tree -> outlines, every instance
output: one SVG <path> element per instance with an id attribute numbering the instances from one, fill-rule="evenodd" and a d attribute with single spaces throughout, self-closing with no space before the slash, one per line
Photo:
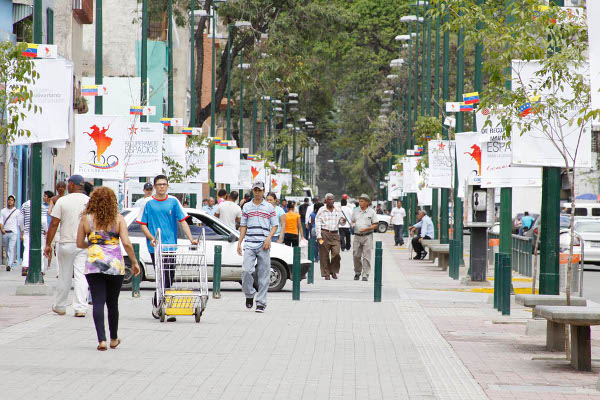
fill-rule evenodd
<path id="1" fill-rule="evenodd" d="M 0 42 L 0 63 L 3 67 L 0 70 L 0 144 L 9 144 L 15 137 L 22 136 L 29 136 L 31 131 L 19 128 L 19 122 L 24 120 L 26 117 L 25 111 L 30 111 L 37 112 L 42 109 L 33 103 L 33 93 L 29 86 L 34 84 L 39 75 L 34 68 L 34 63 L 32 59 L 22 56 L 22 52 L 26 50 L 26 44 L 22 43 L 14 45 L 10 42 Z"/>

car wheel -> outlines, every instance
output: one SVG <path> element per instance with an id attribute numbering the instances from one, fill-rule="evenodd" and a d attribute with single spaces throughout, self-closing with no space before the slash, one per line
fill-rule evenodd
<path id="1" fill-rule="evenodd" d="M 380 222 L 378 225 L 377 231 L 380 233 L 386 233 L 388 228 L 388 224 L 384 222 Z"/>
<path id="2" fill-rule="evenodd" d="M 269 291 L 274 292 L 281 291 L 285 285 L 288 278 L 288 274 L 286 268 L 278 261 L 272 259 L 271 264 Z"/>

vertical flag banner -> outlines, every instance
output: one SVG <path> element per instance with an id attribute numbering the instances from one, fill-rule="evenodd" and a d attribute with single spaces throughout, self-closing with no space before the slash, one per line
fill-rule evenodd
<path id="1" fill-rule="evenodd" d="M 236 184 L 231 186 L 231 189 L 235 189 L 250 190 L 252 186 L 251 161 L 245 160 L 240 160 L 240 167 L 238 176 L 238 180 Z"/>
<path id="2" fill-rule="evenodd" d="M 186 178 L 186 182 L 203 183 L 209 183 L 209 151 L 208 146 L 195 143 L 188 145 L 186 155 L 187 165 L 199 170 L 191 176 Z"/>
<path id="3" fill-rule="evenodd" d="M 587 11 L 589 54 L 591 86 L 591 106 L 592 110 L 596 110 L 600 109 L 600 24 L 597 23 L 600 21 L 600 3 L 597 1 L 586 2 Z"/>
<path id="4" fill-rule="evenodd" d="M 533 186 L 541 186 L 541 168 L 531 167 L 522 167 L 512 166 L 512 151 L 510 139 L 504 137 L 505 130 L 497 113 L 487 108 L 477 112 L 476 118 L 480 136 L 482 154 L 481 161 L 481 183 L 482 187 L 510 187 Z M 491 124 L 486 124 L 487 120 Z"/>
<path id="5" fill-rule="evenodd" d="M 468 132 L 464 133 L 458 133 L 455 135 L 456 139 L 456 156 L 458 175 L 458 180 L 459 184 L 458 191 L 459 196 L 463 199 L 465 190 L 465 182 L 467 181 L 469 184 L 480 185 L 481 181 L 481 147 L 482 143 L 480 143 L 479 136 L 476 132 Z"/>
<path id="6" fill-rule="evenodd" d="M 592 168 L 591 145 L 591 128 L 589 120 L 582 128 L 578 127 L 577 120 L 582 116 L 576 109 L 550 115 L 545 109 L 526 117 L 530 130 L 524 130 L 521 116 L 514 121 L 511 133 L 512 157 L 512 164 L 519 166 L 532 166 L 565 167 L 565 161 L 557 148 L 565 147 L 567 155 L 569 166 L 573 166 L 573 155 L 577 153 L 576 167 L 585 168 Z M 540 94 L 542 103 L 548 99 L 573 99 L 573 92 L 569 85 L 545 88 L 541 85 L 548 78 L 544 76 L 538 76 L 537 72 L 541 70 L 541 64 L 536 61 L 513 61 L 512 66 L 513 73 L 512 78 L 513 91 L 523 89 L 531 96 Z M 589 76 L 589 71 L 585 69 L 578 72 L 585 76 Z M 523 112 L 527 111 L 527 104 L 531 112 L 531 103 L 526 103 Z M 541 114 L 544 119 L 540 122 L 537 117 Z"/>
<path id="7" fill-rule="evenodd" d="M 388 182 L 388 192 L 387 190 L 388 197 L 387 201 L 394 201 L 403 196 L 404 196 L 403 187 L 403 173 L 400 171 L 390 171 L 389 175 L 390 179 Z"/>
<path id="8" fill-rule="evenodd" d="M 215 156 L 214 167 L 215 168 L 214 175 L 216 183 L 229 184 L 237 184 L 240 166 L 240 153 L 239 149 L 235 149 L 229 150 L 217 147 L 214 151 Z"/>
<path id="9" fill-rule="evenodd" d="M 187 171 L 186 146 L 186 135 L 170 134 L 168 135 L 163 135 L 163 170 L 166 175 L 171 176 L 175 170 L 182 174 Z M 168 161 L 178 164 L 178 168 L 172 167 L 168 164 Z"/>
<path id="10" fill-rule="evenodd" d="M 267 186 L 266 179 L 265 166 L 265 162 L 263 161 L 251 161 L 250 168 L 252 183 L 253 183 L 257 180 L 262 181 L 266 184 L 264 185 Z"/>
<path id="11" fill-rule="evenodd" d="M 72 108 L 73 102 L 73 65 L 69 60 L 59 59 L 37 60 L 33 60 L 35 70 L 40 74 L 34 85 L 28 85 L 27 89 L 32 91 L 35 104 L 42 109 L 35 114 L 33 109 L 28 110 L 18 106 L 17 111 L 25 114 L 25 119 L 19 122 L 19 128 L 30 130 L 31 136 L 15 137 L 11 145 L 25 145 L 38 142 L 64 141 L 70 139 L 70 133 L 72 129 L 70 123 L 73 112 Z M 9 87 L 15 83 L 9 83 Z"/>
<path id="12" fill-rule="evenodd" d="M 431 188 L 452 188 L 454 173 L 455 141 L 441 140 L 430 140 L 428 147 L 428 158 L 429 164 L 428 183 Z"/>
<path id="13" fill-rule="evenodd" d="M 427 205 L 432 206 L 432 188 L 428 186 L 427 181 L 428 183 L 428 175 L 429 169 L 425 169 L 422 173 L 418 173 L 417 171 L 413 171 L 417 174 L 415 176 L 417 184 L 417 194 L 418 202 L 420 206 Z"/>
<path id="14" fill-rule="evenodd" d="M 144 177 L 162 174 L 163 134 L 163 126 L 159 123 L 138 123 L 129 127 L 125 142 L 125 175 L 128 177 Z M 131 118 L 127 118 L 131 122 Z"/>
<path id="15" fill-rule="evenodd" d="M 74 173 L 79 174 L 87 178 L 95 178 L 111 180 L 122 180 L 124 176 L 125 156 L 125 138 L 129 136 L 131 125 L 130 118 L 98 115 L 75 115 L 75 130 Z"/>
<path id="16" fill-rule="evenodd" d="M 272 174 L 270 178 L 270 184 L 272 193 L 273 191 L 277 196 L 278 198 L 281 197 L 282 189 L 283 185 L 282 178 L 279 174 Z"/>
<path id="17" fill-rule="evenodd" d="M 419 191 L 418 187 L 419 179 L 420 181 L 419 173 L 416 169 L 420 157 L 408 157 L 402 160 L 404 174 L 403 177 L 403 187 L 405 193 L 416 193 Z"/>

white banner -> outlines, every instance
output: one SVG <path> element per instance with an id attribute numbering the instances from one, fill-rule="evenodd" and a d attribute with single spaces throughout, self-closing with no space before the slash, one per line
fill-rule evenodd
<path id="1" fill-rule="evenodd" d="M 600 24 L 597 23 L 600 21 L 600 2 L 596 1 L 586 1 L 588 28 L 588 38 L 589 48 L 588 50 L 590 66 L 591 88 L 591 106 L 592 110 L 596 110 L 600 109 Z"/>
<path id="2" fill-rule="evenodd" d="M 125 154 L 125 138 L 129 136 L 131 125 L 130 119 L 126 117 L 121 117 L 97 115 L 84 115 L 75 115 L 75 130 L 74 173 L 79 174 L 87 178 L 96 178 L 112 180 L 122 180 L 124 176 Z"/>
<path id="3" fill-rule="evenodd" d="M 186 151 L 186 135 L 176 134 L 170 134 L 168 135 L 163 135 L 163 171 L 169 178 L 176 170 L 181 174 L 185 174 L 187 170 Z M 168 163 L 175 163 L 172 169 Z"/>
<path id="4" fill-rule="evenodd" d="M 231 189 L 235 189 L 250 190 L 252 186 L 252 182 L 251 165 L 252 161 L 244 160 L 240 160 L 240 167 L 238 177 L 238 181 L 236 185 L 231 185 Z"/>
<path id="5" fill-rule="evenodd" d="M 186 154 L 186 161 L 188 165 L 198 169 L 198 172 L 187 178 L 185 182 L 204 183 L 209 183 L 209 168 L 208 164 L 209 156 L 209 151 L 208 146 L 202 144 L 194 143 L 188 147 Z"/>
<path id="6" fill-rule="evenodd" d="M 42 109 L 35 113 L 33 108 L 29 110 L 19 107 L 17 111 L 25 114 L 25 118 L 19 124 L 19 128 L 28 130 L 32 133 L 28 136 L 15 137 L 11 145 L 25 145 L 33 143 L 66 140 L 70 140 L 71 134 L 70 119 L 72 115 L 73 99 L 73 63 L 63 59 L 38 59 L 32 60 L 36 71 L 41 75 L 34 84 L 26 87 L 33 92 L 32 103 Z"/>
<path id="7" fill-rule="evenodd" d="M 261 181 L 265 183 L 265 187 L 269 186 L 267 185 L 265 163 L 264 161 L 250 161 L 250 167 L 252 183 L 257 180 Z"/>
<path id="8" fill-rule="evenodd" d="M 138 123 L 129 130 L 126 137 L 125 150 L 125 174 L 129 177 L 145 177 L 158 175 L 162 173 L 162 160 L 163 126 L 159 123 Z"/>
<path id="9" fill-rule="evenodd" d="M 433 188 L 452 188 L 452 179 L 453 179 L 455 146 L 454 141 L 442 140 L 430 140 L 428 144 L 428 159 L 429 163 L 428 180 L 428 185 Z"/>
<path id="10" fill-rule="evenodd" d="M 387 181 L 388 187 L 387 193 L 388 195 L 388 201 L 393 201 L 398 199 L 404 195 L 403 188 L 403 172 L 397 171 L 391 171 L 389 174 L 390 178 L 388 182 Z"/>
<path id="11" fill-rule="evenodd" d="M 446 105 L 446 112 L 460 112 L 460 107 L 461 103 L 459 102 L 447 102 Z"/>
<path id="12" fill-rule="evenodd" d="M 292 188 L 292 176 L 290 172 L 281 172 L 283 173 L 278 173 L 278 176 L 281 182 L 282 188 L 282 194 L 286 195 L 291 194 Z"/>
<path id="13" fill-rule="evenodd" d="M 487 108 L 478 111 L 476 115 L 477 125 L 480 136 L 482 154 L 481 159 L 481 187 L 509 187 L 532 186 L 541 186 L 541 168 L 531 167 L 517 167 L 511 166 L 512 160 L 512 152 L 510 139 L 504 138 L 505 130 L 498 115 L 492 110 Z M 487 120 L 490 124 L 486 125 Z"/>
<path id="14" fill-rule="evenodd" d="M 480 185 L 481 181 L 481 145 L 479 135 L 475 132 L 468 132 L 464 133 L 458 133 L 455 135 L 456 139 L 456 155 L 459 187 L 458 188 L 458 193 L 459 197 L 463 198 L 465 189 L 465 181 L 473 185 Z"/>
<path id="15" fill-rule="evenodd" d="M 237 184 L 240 166 L 240 149 L 233 149 L 229 150 L 217 147 L 214 152 L 215 156 L 214 166 L 215 170 L 215 174 L 214 175 L 216 183 L 229 184 Z"/>
<path id="16" fill-rule="evenodd" d="M 538 116 L 533 113 L 513 121 L 513 127 L 511 132 L 512 154 L 512 165 L 534 166 L 565 167 L 565 160 L 557 148 L 566 148 L 567 159 L 569 166 L 573 166 L 573 158 L 577 153 L 576 166 L 582 168 L 591 168 L 592 164 L 591 153 L 591 131 L 589 122 L 582 127 L 578 127 L 577 120 L 580 116 L 577 110 L 567 110 L 560 112 L 555 111 L 552 115 L 546 115 L 542 124 L 538 123 Z M 534 61 L 528 62 L 520 61 L 513 61 L 512 65 L 513 71 L 513 90 L 521 89 L 521 81 L 525 86 L 525 90 L 529 96 L 540 95 L 542 104 L 549 98 L 558 99 L 570 99 L 573 95 L 571 87 L 566 84 L 562 87 L 542 88 L 542 83 L 546 81 L 547 77 L 535 75 L 541 68 L 540 62 Z M 520 128 L 519 124 L 530 125 L 529 130 Z M 581 71 L 583 75 L 589 71 Z"/>
<path id="17" fill-rule="evenodd" d="M 408 157 L 402 160 L 403 168 L 403 187 L 405 193 L 418 193 L 418 180 L 420 179 L 419 172 L 416 170 L 417 164 L 421 157 Z"/>
<path id="18" fill-rule="evenodd" d="M 278 174 L 272 174 L 271 177 L 270 182 L 271 186 L 270 191 L 274 192 L 277 196 L 277 198 L 281 198 L 282 188 L 282 177 Z"/>

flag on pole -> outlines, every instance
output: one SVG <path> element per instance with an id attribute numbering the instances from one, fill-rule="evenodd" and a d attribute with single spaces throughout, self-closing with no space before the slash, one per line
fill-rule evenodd
<path id="1" fill-rule="evenodd" d="M 131 106 L 130 109 L 130 115 L 143 115 L 144 113 L 144 107 L 140 106 Z"/>
<path id="2" fill-rule="evenodd" d="M 460 112 L 472 112 L 473 110 L 473 106 L 474 105 L 470 104 L 461 103 L 460 106 Z"/>
<path id="3" fill-rule="evenodd" d="M 193 128 L 189 127 L 187 127 L 182 129 L 182 134 L 189 135 L 191 135 L 193 132 Z"/>
<path id="4" fill-rule="evenodd" d="M 81 88 L 81 95 L 84 96 L 97 96 L 101 95 L 98 89 L 98 85 L 83 85 Z"/>
<path id="5" fill-rule="evenodd" d="M 224 162 L 217 162 L 216 165 L 216 167 L 222 167 L 224 166 Z"/>
<path id="6" fill-rule="evenodd" d="M 38 49 L 38 44 L 35 44 L 27 43 L 27 47 L 25 51 L 22 52 L 22 55 L 26 57 L 37 57 Z"/>
<path id="7" fill-rule="evenodd" d="M 168 127 L 172 126 L 172 123 L 171 118 L 161 118 L 161 120 L 160 122 L 164 125 L 162 126 Z"/>
<path id="8" fill-rule="evenodd" d="M 473 92 L 471 93 L 467 93 L 463 94 L 463 100 L 464 104 L 468 105 L 471 104 L 475 104 L 479 103 L 479 93 L 477 92 Z"/>

